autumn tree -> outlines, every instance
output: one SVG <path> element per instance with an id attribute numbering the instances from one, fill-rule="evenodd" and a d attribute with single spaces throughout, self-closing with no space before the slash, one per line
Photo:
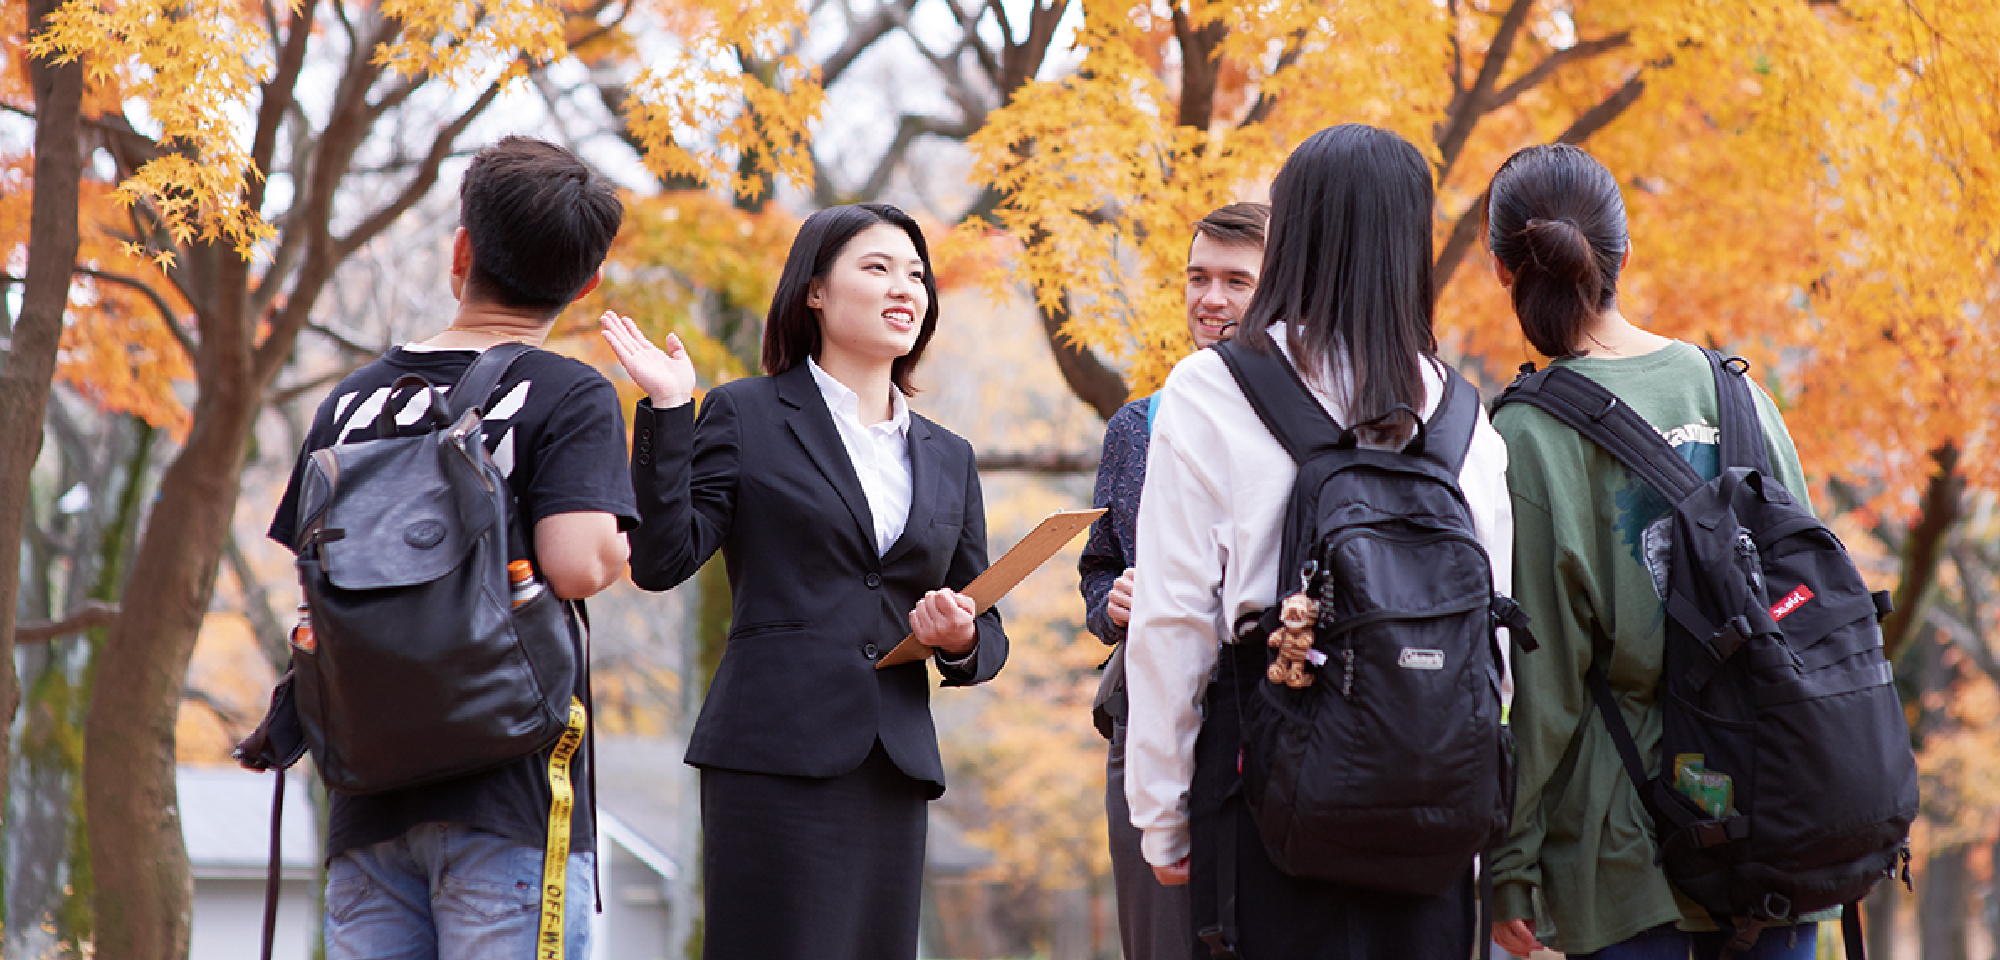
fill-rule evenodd
<path id="1" fill-rule="evenodd" d="M 18 320 L 10 317 L 1 332 L 7 339 L 4 359 L 0 359 L 0 544 L 20 543 L 25 526 L 30 472 L 42 446 L 42 421 L 67 302 L 71 269 L 80 241 L 74 213 L 80 188 L 79 113 L 84 79 L 80 67 L 34 58 L 25 60 L 30 98 L 36 110 L 34 182 L 41 186 L 35 191 L 28 225 L 31 237 Z M 14 614 L 19 589 L 21 550 L 0 550 L 0 716 L 12 720 L 21 696 L 16 672 Z M 55 10 L 54 0 L 35 0 L 24 7 L 8 7 L 23 22 L 0 24 L 9 34 L 41 27 Z M 6 803 L 11 760 L 6 739 L 0 736 L 0 806 Z M 21 93 L 18 75 L 6 77 L 0 90 L 19 98 Z"/>
<path id="2" fill-rule="evenodd" d="M 431 191 L 467 128 L 511 85 L 564 57 L 584 56 L 624 18 L 636 16 L 664 24 L 675 50 L 635 77 L 631 125 L 658 170 L 706 182 L 740 183 L 744 177 L 804 175 L 798 147 L 818 89 L 797 63 L 774 57 L 763 76 L 744 76 L 719 55 L 729 50 L 774 51 L 802 14 L 790 3 L 662 2 L 644 7 L 598 1 L 507 7 L 423 0 L 361 5 L 338 0 L 306 0 L 285 9 L 221 0 L 143 0 L 110 6 L 73 2 L 54 10 L 25 45 L 41 61 L 82 66 L 88 103 L 10 104 L 54 125 L 64 112 L 90 130 L 117 167 L 122 215 L 104 228 L 128 256 L 116 280 L 162 305 L 161 327 L 193 371 L 193 396 L 96 668 L 99 688 L 119 691 L 89 713 L 84 773 L 97 897 L 96 951 L 104 957 L 173 957 L 186 953 L 190 883 L 174 805 L 173 722 L 191 647 L 213 587 L 252 423 L 338 266 Z M 37 200 L 63 201 L 61 175 L 33 181 Z M 393 189 L 358 193 L 353 180 L 368 171 L 391 178 Z M 27 242 L 39 249 L 49 228 L 38 218 Z M 46 396 L 45 373 L 23 395 Z M 65 290 L 74 255 L 56 268 Z M 75 146 L 36 157 L 76 157 Z M 10 53 L 20 50 L 24 34 L 9 34 Z M 73 198 L 59 212 L 79 221 Z"/>
<path id="3" fill-rule="evenodd" d="M 1779 0 L 1737 4 L 1384 3 L 1187 3 L 1151 11 L 1086 4 L 1078 73 L 1024 90 L 973 139 L 981 176 L 1008 196 L 992 222 L 1020 245 L 1016 265 L 1044 305 L 1071 303 L 1067 334 L 1118 359 L 1141 390 L 1153 388 L 1184 349 L 1176 290 L 1189 222 L 1219 202 L 1256 194 L 1292 145 L 1328 122 L 1365 121 L 1399 131 L 1431 155 L 1438 177 L 1437 277 L 1441 336 L 1488 384 L 1528 353 L 1498 287 L 1474 269 L 1485 183 L 1501 158 L 1522 145 L 1555 140 L 1586 144 L 1627 183 L 1637 253 L 1622 289 L 1626 313 L 1665 333 L 1742 350 L 1786 401 L 1806 461 L 1828 474 L 1865 480 L 1868 507 L 1908 517 L 1939 453 L 1950 447 L 1973 486 L 1992 486 L 1995 457 L 1967 458 L 1967 443 L 1983 444 L 1996 405 L 1983 344 L 1996 244 L 1993 142 L 1970 131 L 1994 129 L 1993 10 L 1982 4 Z"/>
<path id="4" fill-rule="evenodd" d="M 1623 179 L 1636 250 L 1621 285 L 1621 310 L 1651 330 L 1743 353 L 1781 404 L 1826 508 L 1852 512 L 1892 555 L 1898 612 L 1883 627 L 1892 657 L 1923 640 L 1970 496 L 1996 487 L 1993 424 L 2000 421 L 1994 330 L 2000 171 L 1996 9 L 1971 0 L 1749 0 L 1730 4 L 1529 0 L 1230 4 L 1192 0 L 1149 8 L 1085 2 L 1076 74 L 1023 89 L 973 140 L 979 176 L 1007 195 L 989 223 L 1015 245 L 1014 267 L 1046 309 L 1068 310 L 1067 335 L 1113 358 L 1140 391 L 1153 389 L 1185 348 L 1176 293 L 1189 222 L 1221 201 L 1256 197 L 1290 148 L 1319 127 L 1352 120 L 1395 129 L 1428 153 L 1436 169 L 1438 326 L 1447 353 L 1489 390 L 1531 355 L 1499 287 L 1479 267 L 1484 187 L 1500 160 L 1527 143 L 1581 142 Z M 984 222 L 971 224 L 964 242 L 991 242 Z M 1000 269 L 989 280 L 1002 288 L 1017 276 Z"/>

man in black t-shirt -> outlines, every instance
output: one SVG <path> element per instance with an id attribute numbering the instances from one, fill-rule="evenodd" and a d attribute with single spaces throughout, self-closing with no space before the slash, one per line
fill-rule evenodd
<path id="1" fill-rule="evenodd" d="M 495 768 L 439 783 L 369 795 L 331 795 L 325 935 L 328 960 L 523 960 L 542 956 L 584 960 L 594 896 L 594 842 L 587 752 L 580 752 L 570 767 L 577 794 L 568 819 L 552 822 L 549 749 Z M 454 384 L 483 349 L 511 340 L 539 346 L 562 308 L 595 286 L 604 256 L 623 216 L 614 188 L 566 150 L 535 139 L 508 137 L 474 157 L 461 186 L 461 226 L 455 235 L 450 280 L 460 306 L 449 328 L 427 341 L 402 346 L 344 379 L 320 406 L 268 535 L 296 550 L 299 486 L 312 450 L 374 438 L 377 414 L 390 402 L 399 423 L 415 423 L 429 402 L 428 391 L 390 391 L 398 377 L 414 373 L 439 386 Z M 628 553 L 625 532 L 638 522 L 625 462 L 625 433 L 618 399 L 609 381 L 587 365 L 536 349 L 517 359 L 490 397 L 482 398 L 486 443 L 513 492 L 536 572 L 551 591 L 563 598 L 589 597 L 623 576 Z M 547 841 L 552 828 L 570 836 L 561 951 L 538 951 Z"/>

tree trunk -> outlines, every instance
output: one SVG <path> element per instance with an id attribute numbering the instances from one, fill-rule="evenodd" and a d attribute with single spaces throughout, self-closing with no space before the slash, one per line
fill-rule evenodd
<path id="1" fill-rule="evenodd" d="M 65 747 L 62 728 L 73 723 L 83 707 L 74 684 L 75 640 L 23 647 L 19 654 L 25 690 L 23 723 L 10 778 L 14 790 L 6 826 L 5 955 L 37 958 L 75 956 L 75 950 L 59 947 L 67 932 L 61 915 L 72 829 L 72 795 L 79 757 Z"/>
<path id="2" fill-rule="evenodd" d="M 83 69 L 77 61 L 59 66 L 26 57 L 36 104 L 34 180 L 26 274 L 19 320 L 13 327 L 0 372 L 0 545 L 15 544 L 0 551 L 0 721 L 10 726 L 21 698 L 14 657 L 14 627 L 20 578 L 20 551 L 29 499 L 29 478 L 41 448 L 44 417 L 79 239 L 77 216 L 82 161 L 79 140 Z M 27 23 L 32 35 L 58 6 L 57 0 L 28 0 Z M 0 811 L 7 810 L 9 759 L 6 738 L 0 735 Z"/>
<path id="3" fill-rule="evenodd" d="M 1127 401 L 1129 389 L 1118 372 L 1106 365 L 1086 347 L 1061 335 L 1061 328 L 1067 318 L 1067 310 L 1038 308 L 1047 341 L 1054 355 L 1059 371 L 1074 394 L 1106 421 Z"/>
<path id="4" fill-rule="evenodd" d="M 178 815 L 175 776 L 175 722 L 188 662 L 209 601 L 237 497 L 241 469 L 261 390 L 249 361 L 247 325 L 222 321 L 203 331 L 198 392 L 188 442 L 166 471 L 122 599 L 123 610 L 100 653 L 96 688 L 119 691 L 119 697 L 92 709 L 85 730 L 86 811 L 91 828 L 92 865 L 97 885 L 97 956 L 107 960 L 184 960 L 189 946 L 192 882 Z"/>
<path id="5" fill-rule="evenodd" d="M 1895 936 L 1898 914 L 1904 889 L 1901 884 L 1900 876 L 1884 878 L 1864 901 L 1862 909 L 1865 945 L 1868 956 L 1880 960 L 1897 960 L 1895 952 Z"/>
<path id="6" fill-rule="evenodd" d="M 1969 870 L 1968 857 L 1970 846 L 1956 845 L 1938 851 L 1927 861 L 1923 876 L 1924 889 L 1918 903 L 1922 960 L 1969 960 L 1966 930 Z"/>
<path id="7" fill-rule="evenodd" d="M 82 736 L 91 697 L 96 652 L 106 637 L 100 626 L 80 640 L 60 636 L 23 656 L 35 678 L 27 690 L 25 719 L 17 761 L 15 816 L 6 823 L 7 874 L 5 955 L 29 957 L 82 957 L 81 944 L 93 938 L 94 920 L 91 906 L 94 882 L 82 804 Z M 90 489 L 122 488 L 115 499 L 106 499 L 96 551 L 74 566 L 67 597 L 82 593 L 75 581 L 92 575 L 91 601 L 109 601 L 120 593 L 124 563 L 138 521 L 156 429 L 135 417 L 111 418 L 111 455 L 120 462 L 98 473 Z"/>
<path id="8" fill-rule="evenodd" d="M 1940 566 L 1951 536 L 1964 512 L 1965 477 L 1959 469 L 1959 450 L 1949 441 L 1930 453 L 1938 468 L 1926 486 L 1918 515 L 1908 529 L 1900 556 L 1901 568 L 1898 586 L 1894 592 L 1895 611 L 1881 624 L 1885 655 L 1894 660 L 1901 656 L 1924 626 L 1924 611 L 1939 582 Z"/>

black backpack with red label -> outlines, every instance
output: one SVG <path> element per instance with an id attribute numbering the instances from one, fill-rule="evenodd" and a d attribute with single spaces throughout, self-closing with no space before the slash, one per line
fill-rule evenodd
<path id="1" fill-rule="evenodd" d="M 1714 374 L 1720 414 L 1720 468 L 1715 479 L 1704 481 L 1645 420 L 1591 378 L 1561 367 L 1525 372 L 1494 404 L 1528 403 L 1554 416 L 1615 457 L 1671 504 L 1663 671 L 1658 691 L 1664 726 L 1657 772 L 1650 777 L 1604 677 L 1614 638 L 1599 635 L 1587 682 L 1631 778 L 1654 819 L 1660 861 L 1673 884 L 1736 934 L 1730 947 L 1746 950 L 1762 928 L 1845 903 L 1850 944 L 1859 945 L 1857 901 L 1908 860 L 1907 836 L 1919 803 L 1909 731 L 1877 624 L 1890 611 L 1887 593 L 1871 594 L 1839 540 L 1773 476 L 1744 361 L 1705 351 Z"/>

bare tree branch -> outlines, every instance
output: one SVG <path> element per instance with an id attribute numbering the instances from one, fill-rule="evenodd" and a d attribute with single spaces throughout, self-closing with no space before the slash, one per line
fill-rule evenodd
<path id="1" fill-rule="evenodd" d="M 363 357 L 371 360 L 382 355 L 383 350 L 362 344 L 350 335 L 335 329 L 327 324 L 308 321 L 303 329 L 308 330 L 328 339 L 345 352 L 355 356 Z"/>
<path id="2" fill-rule="evenodd" d="M 99 269 L 80 266 L 74 272 L 99 280 L 123 286 L 138 291 L 151 302 L 159 314 L 161 319 L 191 362 L 196 358 L 197 343 L 194 338 L 178 319 L 164 297 L 149 284 L 138 278 Z"/>
<path id="3" fill-rule="evenodd" d="M 261 97 L 250 156 L 256 170 L 268 175 L 282 122 L 294 103 L 293 92 L 304 65 L 307 43 L 312 33 L 317 5 L 316 0 L 303 0 L 291 18 L 291 32 L 286 36 L 276 58 L 276 68 L 271 79 L 260 84 Z M 246 205 L 254 211 L 262 208 L 266 190 L 267 175 L 245 177 Z M 273 9 L 268 15 L 275 21 L 276 14 Z M 272 37 L 278 36 L 274 21 Z"/>
<path id="4" fill-rule="evenodd" d="M 1438 254 L 1433 268 L 1433 300 L 1439 297 L 1477 241 L 1478 232 L 1484 224 L 1488 194 L 1483 190 L 1481 195 L 1460 215 L 1450 235 Z M 1604 100 L 1577 118 L 1555 142 L 1579 145 L 1619 116 L 1639 98 L 1645 87 L 1642 70 L 1633 74 L 1623 85 Z"/>
<path id="5" fill-rule="evenodd" d="M 1246 129 L 1265 122 L 1277 105 L 1280 96 L 1265 86 L 1259 90 L 1258 97 L 1239 125 L 1239 129 Z M 1291 34 L 1270 76 L 1274 80 L 1295 66 L 1297 61 L 1302 54 L 1305 31 L 1301 30 Z"/>
<path id="6" fill-rule="evenodd" d="M 334 370 L 305 382 L 280 389 L 273 390 L 266 396 L 265 403 L 270 406 L 283 406 L 296 400 L 300 397 L 337 382 L 361 368 L 365 364 L 345 364 Z"/>
<path id="7" fill-rule="evenodd" d="M 1128 398 L 1129 389 L 1118 372 L 1105 364 L 1092 351 L 1060 333 L 1068 314 L 1066 295 L 1061 305 L 1054 309 L 1038 308 L 1046 338 L 1055 357 L 1059 371 L 1074 394 L 1107 421 Z"/>
<path id="8" fill-rule="evenodd" d="M 1497 28 L 1473 85 L 1460 96 L 1454 98 L 1447 112 L 1447 119 L 1437 138 L 1440 154 L 1437 182 L 1444 182 L 1477 123 L 1487 112 L 1486 101 L 1496 86 L 1510 56 L 1512 48 L 1534 4 L 1534 0 L 1514 0 Z"/>
<path id="9" fill-rule="evenodd" d="M 869 47 L 904 23 L 917 0 L 884 0 L 873 15 L 860 23 L 849 22 L 847 38 L 840 48 L 820 63 L 822 87 L 831 87 Z"/>
<path id="10" fill-rule="evenodd" d="M 429 151 L 418 172 L 395 200 L 366 219 L 348 235 L 335 241 L 333 252 L 336 262 L 343 260 L 380 233 L 427 194 L 436 181 L 441 164 L 450 154 L 455 140 L 498 96 L 505 86 L 504 78 L 491 83 L 474 104 L 438 132 Z"/>
<path id="11" fill-rule="evenodd" d="M 209 693 L 196 687 L 188 686 L 183 689 L 182 696 L 184 700 L 199 704 L 205 707 L 234 735 L 250 726 L 251 721 Z"/>
<path id="12" fill-rule="evenodd" d="M 89 601 L 59 620 L 39 620 L 18 622 L 15 626 L 15 640 L 17 644 L 42 643 L 94 629 L 108 627 L 115 622 L 119 611 L 119 604 L 97 601 Z"/>
<path id="13" fill-rule="evenodd" d="M 1062 475 L 1095 474 L 1099 466 L 1100 455 L 1096 452 L 1063 451 L 1049 452 L 1002 452 L 981 453 L 977 458 L 977 470 L 984 472 L 1015 472 L 1039 475 Z"/>
<path id="14" fill-rule="evenodd" d="M 859 194 L 864 197 L 878 197 L 885 190 L 894 171 L 901 166 L 911 145 L 922 135 L 935 135 L 963 141 L 977 131 L 976 125 L 962 122 L 948 123 L 926 116 L 905 114 L 899 120 L 897 132 L 888 149 L 878 162 Z"/>
<path id="15" fill-rule="evenodd" d="M 1630 32 L 1624 31 L 1607 37 L 1579 42 L 1551 55 L 1496 93 L 1485 106 L 1487 112 L 1500 109 L 1510 104 L 1522 93 L 1536 86 L 1567 65 L 1589 59 L 1629 44 Z"/>

